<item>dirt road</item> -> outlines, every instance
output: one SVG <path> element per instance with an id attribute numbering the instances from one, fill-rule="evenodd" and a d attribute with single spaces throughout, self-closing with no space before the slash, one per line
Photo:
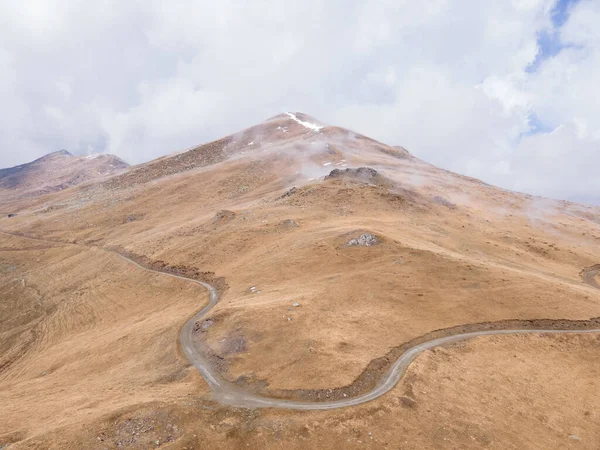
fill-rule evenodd
<path id="1" fill-rule="evenodd" d="M 414 345 L 404 352 L 381 378 L 374 388 L 364 394 L 339 400 L 325 401 L 302 401 L 274 398 L 254 394 L 234 385 L 225 379 L 213 368 L 208 360 L 199 349 L 192 345 L 192 336 L 195 323 L 209 313 L 219 300 L 219 295 L 216 289 L 208 283 L 182 276 L 149 268 L 113 250 L 103 249 L 102 250 L 116 255 L 139 269 L 157 273 L 200 285 L 207 289 L 210 294 L 209 303 L 189 319 L 184 325 L 180 334 L 180 340 L 182 351 L 199 372 L 212 390 L 214 399 L 230 406 L 251 408 L 264 407 L 303 410 L 325 410 L 355 406 L 376 399 L 391 390 L 402 377 L 410 364 L 420 353 L 438 346 L 454 343 L 481 336 L 518 334 L 599 333 L 600 328 L 586 329 L 509 329 L 486 330 L 455 334 L 434 339 Z M 600 266 L 594 266 L 583 275 L 585 281 L 597 287 L 594 277 L 600 270 Z M 3 234 L 40 241 L 59 243 L 55 241 L 1 231 Z"/>

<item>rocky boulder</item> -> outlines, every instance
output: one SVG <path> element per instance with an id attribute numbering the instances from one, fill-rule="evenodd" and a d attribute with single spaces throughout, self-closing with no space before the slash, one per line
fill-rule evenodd
<path id="1" fill-rule="evenodd" d="M 228 222 L 234 219 L 236 215 L 233 211 L 225 210 L 219 210 L 215 215 L 214 220 L 213 218 L 213 223 L 217 224 L 222 223 Z"/>
<path id="2" fill-rule="evenodd" d="M 380 243 L 380 239 L 376 236 L 370 233 L 362 233 L 359 237 L 351 239 L 346 244 L 346 246 L 361 246 L 368 247 L 373 246 Z"/>

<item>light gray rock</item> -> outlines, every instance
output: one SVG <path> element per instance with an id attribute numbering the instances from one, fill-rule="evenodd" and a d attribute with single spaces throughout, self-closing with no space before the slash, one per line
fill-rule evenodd
<path id="1" fill-rule="evenodd" d="M 296 222 L 292 219 L 286 219 L 278 223 L 279 228 L 283 229 L 287 229 L 298 228 L 299 226 L 297 222 Z"/>
<path id="2" fill-rule="evenodd" d="M 369 247 L 380 243 L 380 240 L 374 235 L 370 233 L 363 233 L 358 237 L 352 239 L 345 244 L 348 246 L 364 246 Z"/>

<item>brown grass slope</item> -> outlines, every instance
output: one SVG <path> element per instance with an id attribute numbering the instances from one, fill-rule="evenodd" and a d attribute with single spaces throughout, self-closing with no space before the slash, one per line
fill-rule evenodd
<path id="1" fill-rule="evenodd" d="M 481 322 L 547 319 L 583 320 L 600 316 L 600 291 L 582 280 L 580 272 L 599 263 L 600 215 L 599 209 L 512 193 L 426 165 L 406 152 L 335 127 L 325 127 L 316 132 L 281 114 L 255 127 L 195 149 L 135 167 L 125 174 L 37 199 L 21 199 L 12 203 L 19 216 L 0 219 L 0 229 L 83 245 L 49 244 L 0 235 L 2 311 L 16 319 L 0 321 L 2 340 L 1 402 L 11 406 L 0 415 L 0 443 L 14 441 L 15 448 L 149 448 L 194 448 L 208 445 L 214 448 L 352 448 L 482 448 L 592 448 L 598 438 L 597 342 L 596 336 L 487 338 L 423 354 L 394 391 L 372 403 L 348 410 L 317 413 L 235 410 L 212 403 L 202 379 L 177 352 L 177 334 L 184 321 L 203 305 L 204 293 L 184 282 L 144 273 L 101 251 L 98 247 L 121 248 L 151 263 L 167 264 L 194 273 L 209 272 L 224 280 L 224 295 L 195 337 L 207 345 L 225 376 L 246 388 L 264 392 L 333 389 L 351 385 L 371 363 L 402 344 L 436 330 Z M 345 243 L 363 233 L 374 233 L 381 242 L 373 247 L 348 247 Z M 296 114 L 300 120 L 318 123 L 306 115 Z"/>

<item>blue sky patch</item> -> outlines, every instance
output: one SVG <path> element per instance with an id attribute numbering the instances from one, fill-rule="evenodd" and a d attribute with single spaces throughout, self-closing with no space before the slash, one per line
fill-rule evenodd
<path id="1" fill-rule="evenodd" d="M 548 133 L 554 130 L 553 128 L 543 123 L 538 117 L 535 113 L 529 114 L 529 123 L 531 127 L 530 131 L 525 135 L 529 135 L 539 133 Z"/>
<path id="2" fill-rule="evenodd" d="M 539 51 L 533 63 L 526 70 L 531 73 L 536 71 L 543 61 L 559 53 L 565 47 L 560 39 L 559 30 L 567 20 L 571 9 L 579 0 L 558 0 L 551 12 L 552 28 L 543 30 L 538 35 L 538 39 Z"/>

